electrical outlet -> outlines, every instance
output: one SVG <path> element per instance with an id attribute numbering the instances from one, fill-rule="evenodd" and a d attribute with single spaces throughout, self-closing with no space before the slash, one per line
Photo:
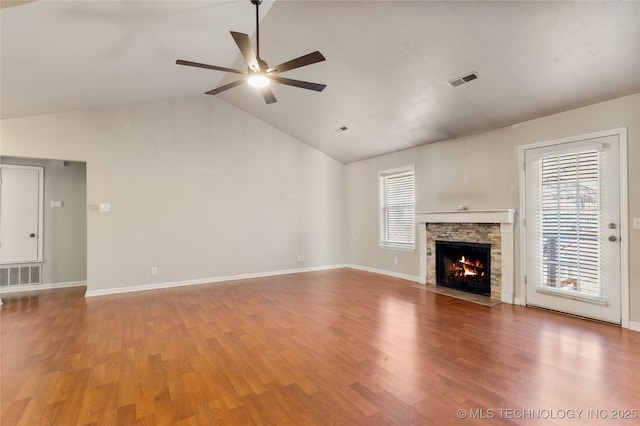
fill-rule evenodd
<path id="1" fill-rule="evenodd" d="M 640 218 L 633 218 L 633 228 L 636 229 L 640 229 Z"/>
<path id="2" fill-rule="evenodd" d="M 395 258 L 392 260 L 394 261 L 394 265 L 398 265 L 398 260 L 399 259 Z"/>
<path id="3" fill-rule="evenodd" d="M 301 262 L 305 261 L 305 256 L 303 255 L 299 255 L 298 257 L 298 261 Z"/>
<path id="4" fill-rule="evenodd" d="M 151 268 L 151 274 L 153 275 L 157 275 L 158 273 L 158 268 L 154 266 L 154 267 Z"/>

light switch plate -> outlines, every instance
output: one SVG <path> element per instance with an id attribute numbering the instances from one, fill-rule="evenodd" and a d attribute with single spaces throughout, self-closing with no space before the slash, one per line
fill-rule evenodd
<path id="1" fill-rule="evenodd" d="M 63 201 L 59 200 L 50 200 L 50 207 L 53 208 L 61 208 L 63 205 Z"/>
<path id="2" fill-rule="evenodd" d="M 110 212 L 110 203 L 99 203 L 99 211 L 102 212 Z"/>
<path id="3" fill-rule="evenodd" d="M 640 229 L 640 218 L 633 218 L 633 228 L 636 229 Z"/>

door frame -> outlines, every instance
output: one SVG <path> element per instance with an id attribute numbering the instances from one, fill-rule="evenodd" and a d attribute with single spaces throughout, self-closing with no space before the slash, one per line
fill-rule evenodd
<path id="1" fill-rule="evenodd" d="M 621 327 L 630 328 L 629 308 L 630 299 L 629 280 L 629 265 L 628 186 L 628 166 L 627 127 L 613 129 L 523 145 L 519 147 L 519 198 L 520 218 L 518 227 L 520 238 L 520 284 L 519 289 L 521 305 L 527 305 L 527 291 L 526 274 L 527 268 L 526 259 L 527 247 L 525 223 L 526 201 L 526 189 L 525 180 L 526 176 L 525 163 L 525 154 L 529 150 L 585 140 L 609 136 L 617 136 L 619 143 L 619 167 L 620 232 L 620 279 Z"/>
<path id="2" fill-rule="evenodd" d="M 43 262 L 43 250 L 44 246 L 43 242 L 44 226 L 44 167 L 40 166 L 31 166 L 8 164 L 2 163 L 4 164 L 0 164 L 0 169 L 26 169 L 38 171 L 38 220 L 37 243 L 37 260 L 29 263 L 39 263 Z M 7 264 L 26 263 L 24 262 L 2 262 L 2 264 Z"/>

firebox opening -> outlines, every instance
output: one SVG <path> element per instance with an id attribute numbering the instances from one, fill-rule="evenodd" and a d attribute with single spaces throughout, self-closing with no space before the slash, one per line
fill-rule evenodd
<path id="1" fill-rule="evenodd" d="M 436 241 L 436 284 L 438 285 L 487 296 L 491 296 L 490 258 L 491 244 L 442 241 Z"/>

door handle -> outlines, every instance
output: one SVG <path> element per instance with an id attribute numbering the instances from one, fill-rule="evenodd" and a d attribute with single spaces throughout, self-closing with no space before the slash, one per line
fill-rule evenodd
<path id="1" fill-rule="evenodd" d="M 31 233 L 30 235 L 29 233 L 29 237 L 33 238 L 37 235 L 35 233 Z"/>

